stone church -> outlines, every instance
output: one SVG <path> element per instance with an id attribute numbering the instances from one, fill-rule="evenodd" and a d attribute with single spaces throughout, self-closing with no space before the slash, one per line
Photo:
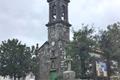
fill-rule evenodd
<path id="1" fill-rule="evenodd" d="M 68 17 L 68 3 L 71 1 L 67 0 L 47 0 L 47 1 L 49 5 L 49 20 L 47 25 L 46 23 L 46 25 L 48 29 L 48 41 L 45 42 L 40 48 L 39 52 L 39 56 L 40 60 L 39 61 L 40 65 L 39 68 L 40 66 L 39 73 L 40 71 L 39 75 L 40 79 L 38 80 L 49 80 L 50 75 L 50 71 L 51 69 L 55 69 L 57 73 L 57 76 L 60 77 L 61 77 L 64 70 L 64 61 L 66 57 L 65 48 L 67 44 L 69 41 L 69 37 L 70 27 L 71 25 L 69 24 Z"/>

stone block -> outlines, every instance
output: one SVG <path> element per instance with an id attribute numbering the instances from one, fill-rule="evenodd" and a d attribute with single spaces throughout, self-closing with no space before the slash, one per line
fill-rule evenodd
<path id="1" fill-rule="evenodd" d="M 65 71 L 63 74 L 63 80 L 75 80 L 75 72 L 73 71 Z"/>

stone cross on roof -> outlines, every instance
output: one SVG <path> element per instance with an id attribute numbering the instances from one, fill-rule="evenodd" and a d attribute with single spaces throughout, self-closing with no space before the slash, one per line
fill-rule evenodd
<path id="1" fill-rule="evenodd" d="M 67 56 L 66 63 L 67 61 L 68 67 L 68 71 L 71 71 L 71 64 L 72 60 L 71 56 Z"/>

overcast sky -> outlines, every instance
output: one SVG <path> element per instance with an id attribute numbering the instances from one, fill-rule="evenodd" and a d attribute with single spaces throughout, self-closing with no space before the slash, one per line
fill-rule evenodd
<path id="1" fill-rule="evenodd" d="M 33 45 L 37 43 L 39 43 L 41 46 L 47 39 L 47 28 L 45 25 L 48 21 L 48 4 L 46 0 L 0 0 L 0 42 L 4 40 L 6 40 L 10 38 L 16 38 L 23 42 L 21 43 L 26 43 L 29 45 Z M 95 28 L 96 26 L 96 29 L 105 29 L 108 24 L 111 24 L 115 22 L 120 21 L 120 0 L 71 0 L 70 4 L 69 5 L 69 20 L 75 30 L 77 30 L 81 27 L 80 26 L 82 23 L 92 25 L 93 23 Z"/>

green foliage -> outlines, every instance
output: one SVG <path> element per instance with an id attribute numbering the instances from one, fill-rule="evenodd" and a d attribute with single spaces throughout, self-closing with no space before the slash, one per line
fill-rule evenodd
<path id="1" fill-rule="evenodd" d="M 27 75 L 27 72 L 28 74 L 30 70 L 30 66 L 29 68 L 31 59 L 30 49 L 29 47 L 25 47 L 27 46 L 20 43 L 22 42 L 20 42 L 16 39 L 11 39 L 13 40 L 8 39 L 7 41 L 2 41 L 2 44 L 0 46 L 0 75 L 4 76 L 8 76 L 9 75 L 10 77 L 19 78 L 23 77 Z"/>
<path id="2" fill-rule="evenodd" d="M 120 57 L 119 59 L 120 55 L 120 23 L 115 23 L 113 24 L 108 26 L 107 28 L 108 29 L 103 31 L 99 34 L 95 35 L 94 33 L 94 29 L 92 28 L 88 28 L 88 26 L 85 26 L 83 25 L 82 29 L 78 30 L 80 31 L 74 31 L 73 41 L 71 41 L 66 50 L 67 51 L 67 55 L 71 55 L 71 56 L 73 60 L 72 67 L 72 71 L 73 69 L 76 73 L 76 76 L 77 78 L 87 76 L 86 74 L 87 66 L 86 64 L 88 64 L 91 58 L 89 54 L 88 53 L 96 51 L 98 48 L 98 50 L 102 50 L 102 54 L 107 61 L 108 76 L 110 76 L 113 72 L 114 74 L 114 70 L 112 70 L 111 71 L 110 66 L 113 66 L 110 61 L 113 60 L 117 61 L 119 64 L 120 66 Z"/>
<path id="3" fill-rule="evenodd" d="M 101 34 L 100 39 L 101 37 L 100 42 L 100 47 L 103 52 L 104 52 L 104 56 L 107 60 L 107 64 L 108 74 L 109 77 L 113 72 L 114 74 L 114 70 L 113 70 L 109 67 L 113 65 L 109 62 L 112 60 L 117 61 L 119 64 L 120 66 L 120 23 L 115 23 L 113 24 L 108 26 L 107 29 L 108 30 L 103 31 Z"/>
<path id="4" fill-rule="evenodd" d="M 84 26 L 83 24 L 82 29 L 78 30 L 80 31 L 76 31 L 72 32 L 74 33 L 73 41 L 71 41 L 66 50 L 68 56 L 69 54 L 72 58 L 73 60 L 72 67 L 72 71 L 73 69 L 76 73 L 76 77 L 78 78 L 80 77 L 84 77 L 86 76 L 85 72 L 86 74 L 86 69 L 87 71 L 85 64 L 86 66 L 86 63 L 90 56 L 89 54 L 96 45 L 96 40 L 94 38 L 95 36 L 93 35 L 94 31 L 94 29 L 92 28 L 89 29 L 88 26 Z"/>
<path id="5" fill-rule="evenodd" d="M 106 31 L 103 31 L 102 33 L 100 42 L 101 46 L 100 46 L 103 51 L 104 51 L 105 55 L 105 56 L 109 56 L 111 58 L 109 59 L 116 60 L 119 62 L 120 62 L 120 57 L 119 59 L 120 55 L 120 23 L 115 23 L 113 24 L 108 26 Z"/>
<path id="6" fill-rule="evenodd" d="M 39 74 L 40 76 L 39 71 L 39 64 L 40 66 L 39 59 L 39 54 L 38 56 L 39 50 L 39 45 L 37 43 L 36 46 L 32 46 L 31 50 L 30 50 L 32 55 L 31 62 L 31 71 L 35 76 L 35 80 L 39 80 Z"/>

